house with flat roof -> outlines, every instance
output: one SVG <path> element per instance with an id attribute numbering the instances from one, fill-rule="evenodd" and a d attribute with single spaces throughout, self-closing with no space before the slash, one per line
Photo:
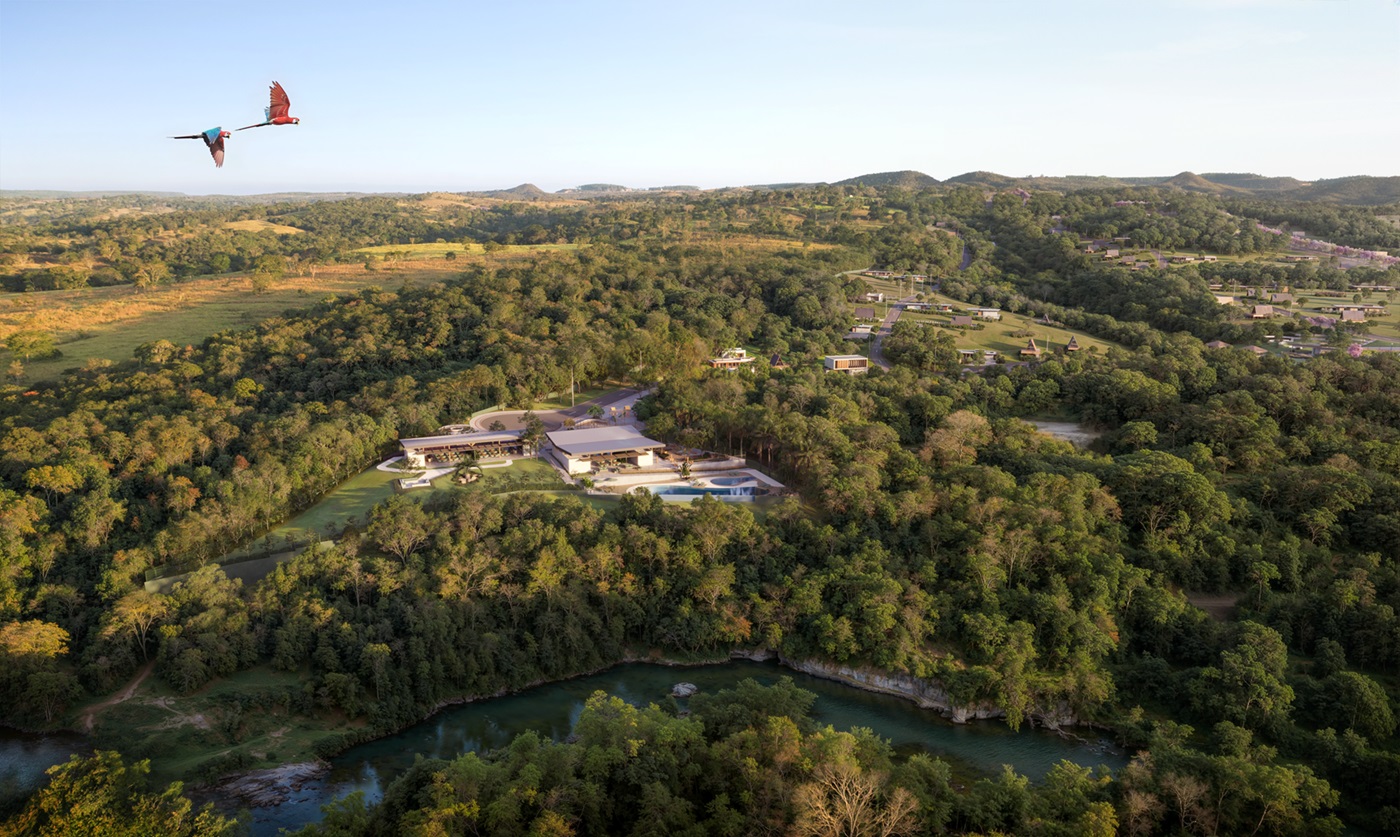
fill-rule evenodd
<path id="1" fill-rule="evenodd" d="M 755 362 L 757 358 L 748 354 L 746 350 L 741 348 L 731 348 L 723 351 L 719 357 L 710 358 L 708 362 L 710 367 L 732 371 L 741 368 L 746 365 Z"/>
<path id="2" fill-rule="evenodd" d="M 869 359 L 861 355 L 826 355 L 823 360 L 825 370 L 840 372 L 847 374 L 862 374 L 869 371 Z"/>
<path id="3" fill-rule="evenodd" d="M 868 292 L 864 294 L 864 300 L 871 302 L 885 302 L 885 294 L 882 292 Z"/>
<path id="4" fill-rule="evenodd" d="M 865 340 L 869 339 L 872 333 L 872 326 L 867 324 L 853 326 L 847 334 L 843 335 L 843 339 L 852 340 Z"/>
<path id="5" fill-rule="evenodd" d="M 982 308 L 970 307 L 966 309 L 971 316 L 986 320 L 1001 320 L 1001 313 L 1000 309 L 994 308 Z"/>
<path id="6" fill-rule="evenodd" d="M 624 461 L 639 467 L 648 467 L 654 463 L 654 451 L 664 447 L 664 443 L 644 437 L 630 426 L 606 426 L 604 427 L 553 431 L 545 434 L 551 456 L 571 475 L 591 473 L 594 463 L 599 464 Z"/>
<path id="7" fill-rule="evenodd" d="M 416 468 L 439 467 L 462 461 L 472 456 L 481 459 L 498 458 L 527 455 L 522 440 L 523 430 L 504 430 L 401 439 L 400 444 L 406 464 Z"/>

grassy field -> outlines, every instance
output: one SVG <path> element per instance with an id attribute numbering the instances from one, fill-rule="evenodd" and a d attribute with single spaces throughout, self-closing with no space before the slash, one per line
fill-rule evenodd
<path id="1" fill-rule="evenodd" d="M 483 245 L 475 243 L 462 244 L 442 243 L 418 243 L 420 244 L 381 245 L 356 249 L 351 252 L 382 256 L 400 253 L 406 254 L 409 259 L 445 258 L 448 253 L 456 253 L 460 255 L 481 255 L 486 252 Z M 539 245 L 504 245 L 499 252 L 511 253 L 569 251 L 579 249 L 579 244 L 541 244 Z"/>
<path id="2" fill-rule="evenodd" d="M 339 534 L 348 525 L 366 526 L 370 510 L 395 494 L 393 481 L 401 477 L 421 474 L 423 470 L 383 471 L 375 467 L 360 473 L 330 492 L 315 505 L 263 536 L 225 555 L 218 563 L 225 564 L 287 548 L 288 544 L 304 544 L 312 539 L 327 539 Z M 423 499 L 436 491 L 485 491 L 491 493 L 507 493 L 547 483 L 563 484 L 552 467 L 539 459 L 516 459 L 507 467 L 483 467 L 483 478 L 468 486 L 455 485 L 450 474 L 434 479 L 431 489 L 410 490 L 410 496 Z"/>
<path id="3" fill-rule="evenodd" d="M 177 779 L 188 781 L 233 769 L 259 769 L 316 759 L 315 743 L 364 725 L 362 721 L 350 722 L 335 713 L 312 719 L 291 714 L 286 710 L 303 687 L 302 674 L 261 666 L 218 680 L 191 695 L 182 695 L 155 677 L 147 677 L 126 701 L 99 708 L 97 703 L 77 707 L 73 716 L 81 718 L 92 707 L 94 732 L 102 746 L 117 747 L 131 758 L 160 756 L 152 760 L 152 775 L 161 785 Z"/>
<path id="4" fill-rule="evenodd" d="M 1049 325 L 1026 316 L 1003 310 L 1001 321 L 974 321 L 984 327 L 980 329 L 953 329 L 948 326 L 951 315 L 908 311 L 901 314 L 900 320 L 928 323 L 930 327 L 939 327 L 955 335 L 957 349 L 996 350 L 1010 361 L 1018 360 L 1020 351 L 1032 336 L 1043 353 L 1061 349 L 1073 335 L 1082 351 L 1088 351 L 1092 347 L 1103 353 L 1114 344 L 1080 331 Z M 920 290 L 925 286 L 916 284 L 916 292 L 923 294 L 923 301 L 935 304 L 946 303 L 954 307 L 954 314 L 964 314 L 969 304 L 941 294 Z M 885 292 L 888 298 L 898 292 L 896 282 L 863 277 L 873 290 Z M 874 303 L 877 316 L 883 317 L 886 309 L 884 304 Z M 1030 331 L 1030 336 L 1012 336 L 1020 331 Z M 858 302 L 852 307 L 873 305 L 869 303 Z"/>
<path id="5" fill-rule="evenodd" d="M 228 222 L 223 225 L 226 229 L 231 229 L 252 232 L 272 232 L 282 235 L 300 234 L 304 231 L 295 227 L 283 225 L 260 219 L 249 219 L 244 221 Z"/>
<path id="6" fill-rule="evenodd" d="M 130 285 L 57 291 L 0 294 L 0 343 L 17 331 L 37 330 L 54 335 L 61 356 L 23 363 L 27 382 L 51 379 L 69 369 L 82 367 L 89 359 L 128 360 L 137 346 L 162 338 L 178 345 L 196 345 L 211 335 L 227 329 L 247 328 L 269 317 L 308 307 L 331 295 L 353 294 L 372 286 L 396 289 L 404 285 L 428 284 L 452 277 L 468 264 L 509 261 L 528 257 L 535 252 L 564 249 L 561 245 L 506 248 L 488 256 L 477 251 L 460 260 L 415 258 L 368 270 L 361 264 L 318 267 L 315 276 L 289 276 L 272 281 L 265 293 L 254 292 L 250 277 L 240 275 L 207 276 L 145 290 Z M 12 358 L 8 350 L 0 349 L 0 361 L 7 365 Z M 446 248 L 454 245 L 407 245 L 431 248 Z"/>

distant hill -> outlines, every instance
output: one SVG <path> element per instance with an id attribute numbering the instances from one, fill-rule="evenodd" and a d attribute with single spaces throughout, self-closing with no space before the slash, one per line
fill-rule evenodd
<path id="1" fill-rule="evenodd" d="M 1199 192 L 1217 195 L 1235 193 L 1241 191 L 1231 186 L 1222 183 L 1212 182 L 1192 172 L 1185 171 L 1163 181 L 1157 186 L 1168 188 L 1177 188 L 1187 191 Z"/>
<path id="2" fill-rule="evenodd" d="M 478 193 L 488 197 L 519 200 L 542 200 L 552 196 L 533 184 L 525 183 L 510 189 L 489 191 Z"/>
<path id="3" fill-rule="evenodd" d="M 930 176 L 917 171 L 906 170 L 902 171 L 867 174 L 840 181 L 833 184 L 837 186 L 858 185 L 892 187 L 918 189 L 939 185 L 940 181 Z"/>
<path id="4" fill-rule="evenodd" d="M 1006 189 L 1015 188 L 1021 185 L 1021 181 L 1016 178 L 1010 177 L 992 172 L 979 170 L 955 176 L 944 181 L 944 185 L 964 185 L 995 189 Z M 1059 178 L 1042 178 L 1042 180 L 1057 181 Z M 1050 186 L 1044 188 L 1056 188 Z"/>
<path id="5" fill-rule="evenodd" d="M 1284 193 L 1280 196 L 1292 199 L 1366 205 L 1376 205 L 1400 203 L 1400 176 L 1379 177 L 1367 176 L 1350 177 L 1316 181 L 1295 191 Z"/>
<path id="6" fill-rule="evenodd" d="M 1290 190 L 1311 185 L 1291 177 L 1268 177 L 1252 173 L 1203 173 L 1199 177 L 1214 183 L 1257 192 Z"/>
<path id="7" fill-rule="evenodd" d="M 184 193 L 174 192 L 146 191 L 108 191 L 104 190 L 84 191 L 38 190 L 22 190 L 0 189 L 0 198 L 35 200 L 39 199 L 90 198 L 116 197 L 137 195 L 166 198 L 187 197 Z"/>
<path id="8" fill-rule="evenodd" d="M 635 191 L 631 188 L 626 186 L 614 184 L 587 184 L 576 187 L 574 189 L 560 190 L 562 192 L 624 192 Z"/>

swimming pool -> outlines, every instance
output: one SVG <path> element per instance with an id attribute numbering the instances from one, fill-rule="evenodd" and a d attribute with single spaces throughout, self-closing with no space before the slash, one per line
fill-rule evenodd
<path id="1" fill-rule="evenodd" d="M 715 486 L 736 486 L 754 483 L 756 481 L 751 477 L 716 477 L 709 480 L 710 483 Z"/>
<path id="2" fill-rule="evenodd" d="M 675 485 L 651 485 L 637 487 L 634 491 L 645 489 L 664 499 L 691 499 L 705 494 L 722 498 L 731 497 L 753 498 L 755 491 L 755 487 L 751 485 L 747 486 L 724 486 L 702 487 Z"/>

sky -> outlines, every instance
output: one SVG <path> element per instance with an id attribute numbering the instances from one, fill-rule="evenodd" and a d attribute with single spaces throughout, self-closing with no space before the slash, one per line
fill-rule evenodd
<path id="1" fill-rule="evenodd" d="M 246 194 L 293 191 L 475 191 L 532 183 L 549 192 L 585 184 L 730 186 L 839 180 L 868 173 L 912 169 L 943 179 L 977 169 L 1012 175 L 1170 176 L 1179 172 L 1251 172 L 1309 180 L 1354 175 L 1400 175 L 1400 0 L 1061 0 L 925 0 L 921 2 L 744 0 L 588 2 L 242 0 L 226 3 L 155 0 L 0 0 L 0 188 Z M 260 122 L 272 80 L 281 81 L 302 124 L 234 132 L 220 170 L 200 142 L 167 137 Z"/>

